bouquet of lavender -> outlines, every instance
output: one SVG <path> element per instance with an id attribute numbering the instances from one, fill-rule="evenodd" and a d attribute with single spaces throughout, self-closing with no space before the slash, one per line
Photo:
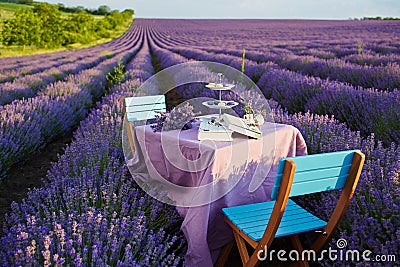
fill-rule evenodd
<path id="1" fill-rule="evenodd" d="M 196 121 L 195 116 L 197 115 L 194 111 L 193 106 L 188 103 L 184 105 L 176 107 L 169 112 L 158 112 L 160 115 L 156 115 L 156 119 L 155 124 L 151 125 L 154 132 L 161 132 L 161 130 L 171 130 L 180 129 L 184 130 L 191 129 L 194 122 Z"/>

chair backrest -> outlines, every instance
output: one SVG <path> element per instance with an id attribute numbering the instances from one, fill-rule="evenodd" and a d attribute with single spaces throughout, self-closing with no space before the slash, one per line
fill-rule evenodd
<path id="1" fill-rule="evenodd" d="M 289 197 L 325 191 L 337 189 L 342 189 L 345 185 L 350 169 L 352 165 L 355 152 L 359 152 L 359 150 L 349 150 L 347 151 L 342 151 L 294 157 L 284 158 L 280 159 L 273 189 L 271 195 L 271 199 L 275 200 L 280 186 L 285 160 L 289 159 L 293 161 L 296 165 L 293 181 Z"/>
<path id="2" fill-rule="evenodd" d="M 131 123 L 137 121 L 152 119 L 154 119 L 157 113 L 154 111 L 166 112 L 165 95 L 153 95 L 151 96 L 129 97 L 123 99 L 124 109 L 124 120 L 126 119 L 128 123 L 126 128 L 127 134 L 128 139 L 131 151 L 134 155 L 135 149 L 132 127 Z"/>
<path id="3" fill-rule="evenodd" d="M 130 97 L 124 98 L 124 103 L 127 121 L 131 122 L 143 120 L 154 119 L 157 111 L 166 112 L 166 104 L 164 95 L 154 95 L 150 96 Z"/>

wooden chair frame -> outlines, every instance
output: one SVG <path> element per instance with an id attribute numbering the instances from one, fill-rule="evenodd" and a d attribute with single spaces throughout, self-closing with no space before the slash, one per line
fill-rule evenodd
<path id="1" fill-rule="evenodd" d="M 288 202 L 296 168 L 296 163 L 289 159 L 286 159 L 285 162 L 280 185 L 273 210 L 264 233 L 260 241 L 257 242 L 244 233 L 225 216 L 224 218 L 228 225 L 232 228 L 234 237 L 239 251 L 243 266 L 255 266 L 258 262 L 258 254 L 259 250 L 263 250 L 265 246 L 270 247 L 281 222 L 282 217 Z M 341 194 L 336 206 L 326 226 L 311 246 L 310 249 L 319 252 L 331 237 L 338 224 L 342 218 L 347 208 L 354 193 L 362 168 L 366 156 L 361 151 L 355 151 L 347 178 Z M 223 248 L 217 261 L 215 266 L 224 266 L 225 263 L 233 246 L 233 241 Z M 303 252 L 303 246 L 297 234 L 290 235 L 291 243 L 300 254 Z M 292 264 L 296 266 L 309 266 L 307 261 L 299 261 Z M 250 257 L 246 247 L 246 242 L 255 250 Z"/>
<path id="2" fill-rule="evenodd" d="M 129 144 L 132 154 L 136 153 L 135 152 L 135 148 L 134 141 L 133 137 L 132 126 L 131 122 L 128 121 L 127 116 L 125 101 L 125 98 L 121 98 L 121 99 L 123 106 L 123 122 L 127 123 L 126 124 L 127 137 L 128 137 Z"/>

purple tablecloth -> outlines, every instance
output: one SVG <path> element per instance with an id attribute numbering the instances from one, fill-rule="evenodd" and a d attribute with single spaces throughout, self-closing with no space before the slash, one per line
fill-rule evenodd
<path id="1" fill-rule="evenodd" d="M 234 132 L 234 142 L 225 142 L 197 141 L 197 127 L 183 131 L 169 131 L 155 134 L 149 126 L 137 126 L 134 131 L 135 135 L 136 152 L 133 159 L 127 161 L 131 172 L 136 173 L 144 179 L 164 179 L 184 189 L 169 191 L 168 196 L 177 203 L 177 210 L 184 219 L 181 228 L 185 235 L 188 243 L 188 249 L 185 259 L 185 266 L 213 266 L 221 248 L 233 239 L 232 230 L 223 220 L 220 208 L 269 200 L 279 158 L 285 157 L 303 155 L 307 153 L 306 144 L 299 130 L 289 125 L 266 123 L 261 126 L 262 138 L 258 139 L 251 139 Z M 200 188 L 195 193 L 187 188 Z M 226 188 L 234 187 L 225 195 Z"/>

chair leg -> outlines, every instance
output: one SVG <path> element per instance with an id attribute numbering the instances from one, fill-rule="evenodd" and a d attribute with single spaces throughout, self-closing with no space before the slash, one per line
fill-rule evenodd
<path id="1" fill-rule="evenodd" d="M 298 236 L 299 235 L 292 235 L 290 236 L 292 244 L 294 247 L 298 252 L 300 256 L 301 256 L 303 252 L 303 248 L 300 240 Z M 309 267 L 309 264 L 307 260 L 302 260 L 295 262 L 290 265 L 291 266 L 308 267 Z"/>
<path id="2" fill-rule="evenodd" d="M 238 249 L 242 262 L 243 265 L 245 265 L 245 264 L 249 259 L 248 251 L 247 250 L 246 245 L 242 237 L 235 231 L 233 233 L 235 238 Z"/>
<path id="3" fill-rule="evenodd" d="M 214 266 L 217 267 L 222 267 L 224 266 L 229 255 L 234 244 L 234 240 L 227 244 L 227 245 L 223 247 L 217 260 Z"/>

